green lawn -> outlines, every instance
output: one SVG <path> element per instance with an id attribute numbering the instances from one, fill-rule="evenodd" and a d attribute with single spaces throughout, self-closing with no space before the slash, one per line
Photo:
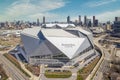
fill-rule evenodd
<path id="1" fill-rule="evenodd" d="M 99 60 L 99 57 L 97 57 L 97 58 L 93 60 L 94 61 L 90 63 L 90 64 L 83 68 L 78 71 L 77 76 L 77 80 L 85 80 L 85 79 L 90 73 L 96 65 Z"/>
<path id="2" fill-rule="evenodd" d="M 67 78 L 71 77 L 72 73 L 70 71 L 64 72 L 51 72 L 45 71 L 45 74 L 44 75 L 48 78 Z"/>
<path id="3" fill-rule="evenodd" d="M 82 74 L 81 76 L 78 72 L 77 76 L 77 80 L 84 80 L 82 76 Z"/>

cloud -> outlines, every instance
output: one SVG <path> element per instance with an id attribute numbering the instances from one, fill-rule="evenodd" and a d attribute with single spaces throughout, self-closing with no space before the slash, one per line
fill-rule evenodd
<path id="1" fill-rule="evenodd" d="M 60 15 L 52 13 L 47 12 L 45 13 L 38 13 L 27 16 L 31 19 L 35 19 L 34 20 L 38 18 L 39 18 L 41 22 L 43 17 L 44 15 L 47 19 L 45 20 L 48 21 L 55 20 L 53 21 L 57 20 L 58 17 L 60 17 Z"/>
<path id="2" fill-rule="evenodd" d="M 100 6 L 114 2 L 118 1 L 116 0 L 99 0 L 101 1 L 94 2 L 90 2 L 85 5 L 88 5 L 90 7 L 95 7 Z"/>
<path id="3" fill-rule="evenodd" d="M 120 10 L 116 10 L 114 11 L 109 11 L 96 15 L 96 16 L 99 20 L 100 22 L 113 21 L 115 20 L 115 17 L 120 17 Z"/>
<path id="4" fill-rule="evenodd" d="M 116 10 L 112 11 L 108 11 L 98 14 L 94 15 L 97 17 L 95 18 L 99 20 L 99 22 L 103 22 L 104 23 L 108 21 L 114 21 L 115 19 L 115 17 L 120 17 L 120 10 Z M 72 19 L 73 21 L 77 19 L 78 21 L 78 17 L 76 16 L 75 15 Z M 92 16 L 87 16 L 88 19 L 91 19 L 91 22 L 93 18 L 93 14 Z M 81 18 L 84 23 L 84 16 L 81 17 L 83 18 Z"/>
<path id="5" fill-rule="evenodd" d="M 36 17 L 40 17 L 44 15 L 46 16 L 46 14 L 48 18 L 49 17 L 52 15 L 54 17 L 56 17 L 57 14 L 50 13 L 50 11 L 63 7 L 64 7 L 67 2 L 64 1 L 66 0 L 18 0 L 16 1 L 9 6 L 6 10 L 5 15 L 9 17 L 9 18 L 13 18 L 26 17 L 35 19 Z"/>

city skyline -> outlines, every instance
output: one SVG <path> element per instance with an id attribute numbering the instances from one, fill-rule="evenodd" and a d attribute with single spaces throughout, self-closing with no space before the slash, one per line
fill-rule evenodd
<path id="1" fill-rule="evenodd" d="M 113 21 L 114 21 L 114 17 L 119 16 L 120 12 L 120 8 L 119 10 L 120 5 L 119 4 L 120 0 L 99 0 L 101 1 L 93 0 L 92 1 L 86 0 L 87 1 L 79 0 L 74 1 L 72 0 L 1 0 L 0 3 L 0 10 L 1 8 L 0 15 L 0 21 L 8 21 L 19 20 L 34 21 L 38 18 L 39 18 L 41 23 L 44 15 L 46 17 L 46 21 L 54 21 L 52 20 L 59 21 L 66 21 L 66 17 L 69 16 L 71 17 L 71 20 L 78 20 L 78 15 L 81 15 L 82 20 L 82 22 L 85 14 L 87 17 L 92 19 L 92 16 L 96 16 L 97 20 L 98 18 L 100 22 Z"/>

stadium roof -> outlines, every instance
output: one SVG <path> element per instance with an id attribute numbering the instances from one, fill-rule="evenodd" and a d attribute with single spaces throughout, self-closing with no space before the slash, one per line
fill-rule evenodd
<path id="1" fill-rule="evenodd" d="M 22 34 L 24 34 L 35 37 L 36 38 L 38 38 L 38 36 L 37 36 L 41 28 L 39 27 L 35 27 L 31 28 L 27 28 L 22 31 Z"/>
<path id="2" fill-rule="evenodd" d="M 70 33 L 65 31 L 66 30 L 60 29 L 41 29 L 41 32 L 45 35 L 43 36 L 52 37 L 71 37 L 75 38 L 78 37 Z"/>
<path id="3" fill-rule="evenodd" d="M 54 47 L 55 46 L 61 51 L 70 59 L 72 59 L 74 56 L 76 52 L 84 41 L 86 39 L 82 38 L 74 38 L 60 37 L 46 37 L 53 45 L 54 43 Z"/>
<path id="4" fill-rule="evenodd" d="M 70 33 L 63 29 L 52 29 L 46 28 L 34 27 L 32 28 L 28 28 L 23 30 L 22 33 L 23 34 L 33 37 L 39 39 L 38 33 L 40 33 L 40 32 L 44 35 L 46 39 L 50 41 L 55 46 L 67 56 L 71 59 L 71 57 L 72 59 L 74 55 L 79 48 L 81 44 L 85 41 L 85 38 L 76 36 L 76 35 Z M 91 33 L 80 28 L 67 28 L 67 30 L 78 30 L 84 33 L 85 34 L 91 34 Z"/>
<path id="5" fill-rule="evenodd" d="M 91 34 L 90 32 L 83 29 L 79 27 L 74 27 L 76 28 L 67 28 L 67 30 L 78 30 L 83 33 L 88 35 Z"/>
<path id="6" fill-rule="evenodd" d="M 53 27 L 57 25 L 58 26 L 62 28 L 65 28 L 70 26 L 75 27 L 75 25 L 73 24 L 65 24 L 53 23 L 48 23 L 50 24 L 45 24 L 46 27 Z"/>

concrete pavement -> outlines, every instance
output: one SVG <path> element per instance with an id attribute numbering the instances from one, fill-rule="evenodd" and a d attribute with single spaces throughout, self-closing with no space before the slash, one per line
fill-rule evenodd
<path id="1" fill-rule="evenodd" d="M 47 78 L 44 76 L 45 70 L 44 65 L 41 65 L 40 70 L 40 74 L 39 78 L 41 78 L 38 80 L 76 80 L 77 76 L 77 70 L 73 70 L 72 72 L 72 76 L 69 78 Z M 65 68 L 65 70 L 66 70 L 66 69 Z"/>

